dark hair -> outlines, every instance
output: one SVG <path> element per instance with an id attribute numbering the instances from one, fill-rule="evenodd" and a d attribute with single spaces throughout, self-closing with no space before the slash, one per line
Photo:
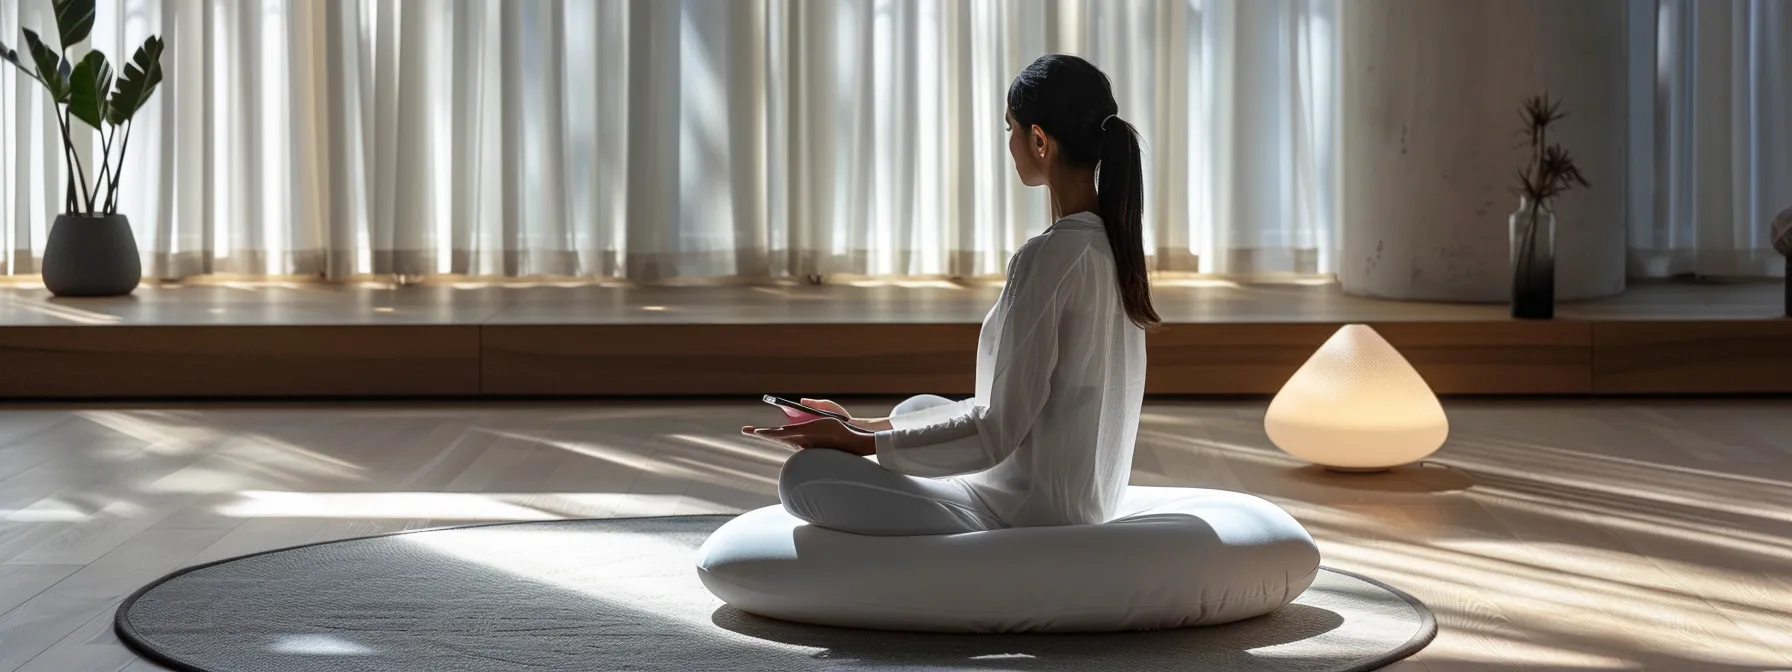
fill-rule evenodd
<path id="1" fill-rule="evenodd" d="M 1118 117 L 1118 108 L 1108 77 L 1087 60 L 1072 55 L 1054 54 L 1039 57 L 1016 77 L 1007 94 L 1007 105 L 1020 127 L 1038 126 L 1056 141 L 1062 157 L 1073 167 L 1096 167 L 1098 204 L 1115 262 L 1119 289 L 1127 315 L 1138 326 L 1149 329 L 1162 323 L 1151 303 L 1142 232 L 1143 181 L 1140 145 L 1134 126 Z"/>

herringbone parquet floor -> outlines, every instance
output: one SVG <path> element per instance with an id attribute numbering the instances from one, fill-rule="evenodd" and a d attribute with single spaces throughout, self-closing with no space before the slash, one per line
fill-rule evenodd
<path id="1" fill-rule="evenodd" d="M 1264 402 L 1152 401 L 1146 410 L 1134 467 L 1135 483 L 1235 488 L 1269 497 L 1310 526 L 1330 565 L 1374 575 L 1425 599 L 1438 613 L 1442 633 L 1430 648 L 1391 669 L 1406 671 L 1541 669 L 1767 670 L 1792 667 L 1792 400 L 1642 401 L 1460 401 L 1447 404 L 1454 424 L 1451 441 L 1429 464 L 1382 475 L 1345 477 L 1305 467 L 1275 450 L 1260 431 Z M 737 436 L 739 425 L 771 421 L 770 409 L 753 402 L 594 402 L 543 404 L 16 408 L 0 411 L 0 672 L 158 670 L 121 647 L 109 628 L 116 603 L 141 585 L 182 566 L 294 544 L 465 522 L 739 511 L 775 503 L 775 477 L 786 450 Z M 882 413 L 894 399 L 848 402 L 866 414 Z"/>

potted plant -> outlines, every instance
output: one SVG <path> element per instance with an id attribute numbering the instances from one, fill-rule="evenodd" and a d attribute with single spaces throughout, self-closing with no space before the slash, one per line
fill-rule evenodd
<path id="1" fill-rule="evenodd" d="M 110 296 L 130 294 L 141 279 L 141 261 L 128 218 L 117 213 L 118 193 L 134 115 L 145 105 L 163 79 L 160 59 L 164 45 L 158 36 L 149 37 L 116 77 L 104 53 L 91 50 L 76 61 L 68 51 L 88 37 L 94 24 L 96 0 L 52 0 L 57 26 L 58 50 L 30 29 L 23 30 L 25 55 L 0 42 L 0 60 L 9 61 L 44 86 L 56 107 L 68 176 L 65 192 L 65 212 L 56 218 L 47 241 L 42 271 L 46 287 L 57 296 Z M 80 121 L 99 133 L 102 157 L 92 173 L 92 182 L 73 141 L 72 122 Z"/>
<path id="2" fill-rule="evenodd" d="M 1591 187 L 1575 165 L 1572 157 L 1560 145 L 1548 142 L 1549 125 L 1567 116 L 1559 110 L 1560 100 L 1552 100 L 1546 94 L 1526 99 L 1521 111 L 1524 122 L 1523 131 L 1531 151 L 1529 161 L 1517 170 L 1516 183 L 1510 190 L 1520 198 L 1519 208 L 1510 217 L 1510 239 L 1513 274 L 1512 317 L 1524 319 L 1553 319 L 1555 303 L 1554 268 L 1554 234 L 1555 220 L 1552 208 L 1554 199 L 1576 186 Z"/>

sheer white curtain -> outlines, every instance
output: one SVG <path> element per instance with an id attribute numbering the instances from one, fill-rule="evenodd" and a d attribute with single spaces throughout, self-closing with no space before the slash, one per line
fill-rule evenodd
<path id="1" fill-rule="evenodd" d="M 1653 31 L 1632 40 L 1643 66 L 1654 65 L 1642 105 L 1633 104 L 1633 163 L 1646 172 L 1634 176 L 1629 258 L 1633 277 L 1783 275 L 1784 259 L 1771 248 L 1767 223 L 1776 213 L 1792 205 L 1792 3 L 1785 0 L 1649 0 L 1632 3 L 1632 20 L 1652 23 Z"/>
<path id="2" fill-rule="evenodd" d="M 1223 273 L 1331 272 L 1334 243 L 1334 0 L 102 0 L 93 44 L 118 60 L 151 32 L 166 37 L 168 82 L 137 122 L 120 210 L 132 218 L 149 274 L 364 275 L 580 276 L 639 280 L 829 274 L 884 276 L 997 276 L 1014 247 L 1049 223 L 1044 193 L 1019 186 L 1007 158 L 1002 117 L 1006 84 L 1034 57 L 1053 50 L 1083 54 L 1111 74 L 1124 117 L 1139 126 L 1147 144 L 1147 247 L 1158 269 Z M 8 70 L 0 78 L 0 208 L 8 274 L 33 274 L 63 184 L 51 109 L 35 83 Z M 15 37 L 22 25 L 53 30 L 48 0 L 0 0 L 0 33 Z"/>

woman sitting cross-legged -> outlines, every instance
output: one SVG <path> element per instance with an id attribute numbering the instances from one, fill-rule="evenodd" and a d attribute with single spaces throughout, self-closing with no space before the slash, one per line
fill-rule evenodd
<path id="1" fill-rule="evenodd" d="M 887 418 L 819 419 L 773 428 L 744 427 L 742 432 L 800 447 L 782 467 L 779 497 L 790 514 L 817 526 L 866 535 L 948 534 L 1010 527 L 1094 524 L 1111 519 L 1128 484 L 1145 380 L 1145 331 L 1160 322 L 1151 304 L 1142 240 L 1142 173 L 1139 143 L 1134 128 L 1121 117 L 1107 77 L 1090 63 L 1074 56 L 1049 55 L 1036 60 L 1015 79 L 1007 93 L 1008 146 L 1022 183 L 1049 188 L 1054 224 L 1019 248 L 1009 263 L 1006 286 L 982 324 L 978 346 L 975 397 L 956 402 L 929 395 L 907 400 Z M 826 410 L 846 412 L 831 401 L 805 401 Z"/>

